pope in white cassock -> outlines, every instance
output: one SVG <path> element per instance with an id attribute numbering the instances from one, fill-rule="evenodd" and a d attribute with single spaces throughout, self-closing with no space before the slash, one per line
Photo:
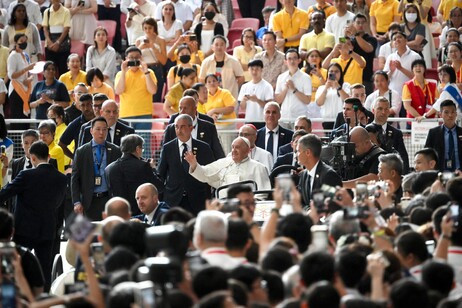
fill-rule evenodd
<path id="1" fill-rule="evenodd" d="M 269 173 L 273 168 L 274 163 L 273 156 L 269 152 L 261 148 L 256 147 L 255 143 L 257 138 L 257 130 L 255 126 L 251 124 L 247 124 L 242 126 L 239 130 L 239 136 L 247 138 L 250 142 L 250 146 L 249 157 L 254 160 L 261 163 L 266 167 Z M 232 155 L 230 153 L 228 156 Z"/>
<path id="2" fill-rule="evenodd" d="M 256 182 L 258 190 L 270 190 L 271 186 L 267 169 L 264 165 L 250 158 L 249 159 L 250 143 L 248 139 L 244 137 L 237 137 L 232 144 L 231 156 L 226 157 L 204 166 L 199 165 L 193 153 L 188 151 L 184 156 L 190 165 L 189 173 L 198 180 L 206 183 L 215 188 L 234 183 L 247 180 L 252 180 Z"/>

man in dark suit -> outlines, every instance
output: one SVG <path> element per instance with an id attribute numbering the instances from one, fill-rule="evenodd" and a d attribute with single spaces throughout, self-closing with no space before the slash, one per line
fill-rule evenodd
<path id="1" fill-rule="evenodd" d="M 80 96 L 79 104 L 82 114 L 71 122 L 66 129 L 61 137 L 59 142 L 59 146 L 63 149 L 65 155 L 72 159 L 74 158 L 74 153 L 70 151 L 68 147 L 73 140 L 75 145 L 78 145 L 79 134 L 81 126 L 86 123 L 92 120 L 95 116 L 92 107 L 92 95 L 87 93 Z"/>
<path id="2" fill-rule="evenodd" d="M 273 167 L 273 170 L 278 167 L 284 165 L 291 165 L 296 167 L 300 167 L 300 165 L 297 159 L 296 153 L 296 149 L 298 142 L 299 139 L 303 136 L 309 134 L 303 129 L 299 129 L 294 132 L 291 143 L 290 144 L 292 148 L 292 152 L 282 155 L 278 156 L 275 163 Z"/>
<path id="3" fill-rule="evenodd" d="M 363 84 L 355 83 L 350 88 L 350 97 L 355 98 L 360 100 L 361 106 L 364 106 L 365 101 L 367 96 L 366 93 L 366 89 Z M 364 126 L 371 123 L 374 119 L 374 114 L 370 111 L 364 108 L 362 108 L 357 111 L 358 124 L 359 123 Z M 342 111 L 337 114 L 336 120 L 334 124 L 334 129 L 338 128 L 343 124 L 345 124 L 345 118 Z"/>
<path id="4" fill-rule="evenodd" d="M 332 168 L 321 161 L 320 158 L 322 147 L 322 142 L 320 138 L 313 134 L 308 134 L 298 139 L 297 154 L 299 163 L 307 169 L 300 174 L 300 178 L 298 188 L 302 196 L 302 203 L 309 206 L 313 191 L 319 189 L 324 184 L 334 187 L 338 186 L 342 186 L 342 179 Z"/>
<path id="5" fill-rule="evenodd" d="M 180 100 L 179 104 L 180 114 L 185 114 L 190 116 L 193 120 L 193 125 L 192 138 L 198 140 L 202 141 L 208 144 L 212 150 L 215 159 L 225 158 L 224 152 L 218 137 L 217 131 L 215 125 L 207 121 L 201 119 L 197 117 L 197 107 L 196 102 L 194 98 L 190 96 L 185 96 Z M 165 130 L 163 140 L 163 144 L 165 144 L 172 140 L 176 138 L 175 128 L 175 124 L 170 124 Z"/>
<path id="6" fill-rule="evenodd" d="M 343 119 L 343 124 L 335 128 L 331 133 L 331 140 L 339 137 L 344 136 L 345 140 L 347 135 L 352 129 L 358 125 L 361 126 L 359 119 L 359 113 L 364 112 L 366 109 L 362 106 L 361 101 L 357 98 L 346 98 L 343 104 L 343 110 L 342 115 Z M 358 119 L 358 124 L 357 122 Z"/>
<path id="7" fill-rule="evenodd" d="M 298 117 L 297 117 L 294 123 L 294 131 L 303 130 L 307 133 L 311 133 L 312 131 L 312 124 L 310 119 L 305 116 L 300 116 Z M 278 153 L 278 157 L 284 155 L 288 153 L 293 153 L 295 149 L 295 147 L 294 149 L 290 143 L 283 146 L 279 147 Z M 293 136 L 292 139 L 293 141 Z"/>
<path id="8" fill-rule="evenodd" d="M 135 199 L 135 193 L 138 187 L 144 183 L 151 183 L 163 190 L 163 182 L 157 175 L 156 170 L 152 161 L 147 161 L 142 158 L 143 148 L 144 142 L 143 138 L 135 134 L 131 134 L 122 138 L 121 147 L 122 157 L 117 160 L 106 167 L 105 172 L 109 190 L 111 196 L 123 197 L 129 201 L 133 215 L 137 215 L 141 214 Z"/>
<path id="9" fill-rule="evenodd" d="M 133 216 L 133 218 L 136 218 L 145 223 L 151 226 L 157 226 L 161 225 L 161 219 L 164 213 L 165 213 L 170 209 L 169 205 L 165 202 L 159 202 L 158 194 L 158 190 L 153 184 L 149 183 L 145 183 L 136 188 L 136 199 L 139 209 L 142 214 Z"/>
<path id="10" fill-rule="evenodd" d="M 97 117 L 92 122 L 92 126 L 90 131 L 93 137 L 92 140 L 76 150 L 72 170 L 71 188 L 72 192 L 72 199 L 74 206 L 74 212 L 84 214 L 90 219 L 96 221 L 101 220 L 105 204 L 109 198 L 109 193 L 105 173 L 106 166 L 118 159 L 121 155 L 120 149 L 115 145 L 106 141 L 106 136 L 108 132 L 108 128 L 106 120 L 102 117 Z"/>
<path id="11" fill-rule="evenodd" d="M 2 202 L 14 196 L 18 196 L 15 214 L 15 230 L 14 241 L 18 244 L 30 249 L 34 249 L 37 257 L 42 267 L 46 281 L 46 291 L 50 285 L 52 261 L 53 259 L 52 252 L 53 244 L 55 239 L 57 222 L 56 209 L 61 205 L 64 200 L 67 182 L 66 177 L 49 164 L 47 163 L 49 155 L 48 146 L 40 141 L 36 141 L 30 148 L 30 160 L 35 168 L 23 170 L 16 176 L 14 180 L 0 191 L 0 201 Z"/>
<path id="12" fill-rule="evenodd" d="M 102 105 L 99 115 L 105 118 L 108 124 L 109 129 L 106 140 L 120 147 L 121 142 L 121 138 L 127 135 L 135 133 L 135 130 L 131 127 L 119 121 L 119 108 L 117 104 L 114 100 L 106 100 Z M 79 138 L 79 147 L 86 143 L 90 141 L 92 137 L 90 133 L 91 124 L 86 122 L 81 128 Z"/>
<path id="13" fill-rule="evenodd" d="M 390 112 L 390 107 L 391 105 L 387 98 L 383 97 L 378 97 L 374 105 L 373 111 L 375 116 L 374 123 L 379 129 L 378 130 L 377 138 L 380 143 L 380 147 L 389 153 L 398 152 L 403 162 L 403 174 L 407 174 L 409 171 L 409 159 L 407 151 L 404 143 L 402 131 L 398 129 L 387 123 Z"/>
<path id="14" fill-rule="evenodd" d="M 284 128 L 279 125 L 279 119 L 281 118 L 280 107 L 276 102 L 269 102 L 265 105 L 264 110 L 265 126 L 257 131 L 257 135 L 256 146 L 266 150 L 273 155 L 274 160 L 276 160 L 278 153 L 278 149 L 282 146 L 287 144 L 291 142 L 293 134 L 293 131 Z"/>
<path id="15" fill-rule="evenodd" d="M 164 201 L 168 203 L 171 207 L 179 206 L 189 211 L 195 215 L 205 208 L 205 200 L 210 197 L 210 186 L 197 180 L 189 174 L 189 164 L 184 158 L 184 154 L 188 151 L 192 151 L 197 157 L 197 159 L 201 164 L 206 165 L 214 161 L 214 155 L 209 145 L 204 142 L 192 138 L 193 124 L 193 118 L 185 113 L 176 118 L 174 126 L 177 138 L 164 144 L 162 150 L 158 167 L 159 176 L 165 180 Z"/>
<path id="16" fill-rule="evenodd" d="M 437 151 L 439 160 L 438 163 L 438 169 L 441 171 L 450 171 L 461 170 L 462 158 L 462 127 L 456 125 L 457 113 L 456 105 L 450 100 L 446 100 L 441 103 L 440 108 L 443 120 L 443 125 L 430 129 L 426 140 L 425 147 L 433 148 Z"/>

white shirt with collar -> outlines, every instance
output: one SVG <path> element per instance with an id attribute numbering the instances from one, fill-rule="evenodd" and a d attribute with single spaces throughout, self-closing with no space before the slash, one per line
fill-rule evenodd
<path id="1" fill-rule="evenodd" d="M 272 138 L 273 136 L 273 149 L 271 150 L 271 154 L 273 157 L 273 163 L 275 160 L 275 156 L 277 159 L 278 148 L 278 144 L 279 124 L 275 129 L 271 130 L 274 132 Z M 268 132 L 272 131 L 267 127 L 265 125 L 265 150 L 267 147 L 268 141 L 270 137 L 270 133 Z"/>
<path id="2" fill-rule="evenodd" d="M 316 176 L 316 170 L 318 166 L 319 162 L 319 160 L 313 167 L 312 169 L 308 170 L 307 170 L 310 177 L 310 192 L 312 192 L 314 180 Z"/>
<path id="3" fill-rule="evenodd" d="M 27 165 L 30 163 L 32 167 L 33 168 L 34 168 L 32 164 L 32 163 L 29 158 L 26 157 L 25 159 L 25 163 L 23 169 L 24 170 L 28 169 L 27 168 Z"/>
<path id="4" fill-rule="evenodd" d="M 189 138 L 189 140 L 185 142 L 183 142 L 179 139 L 177 139 L 178 141 L 178 145 L 180 160 L 184 159 L 183 158 L 183 151 L 184 147 L 183 144 L 185 143 L 187 146 L 187 151 L 192 151 L 192 138 Z"/>
<path id="5" fill-rule="evenodd" d="M 159 206 L 157 205 L 155 209 L 150 213 L 146 215 L 145 213 L 145 217 L 147 220 L 147 224 L 151 225 L 153 220 L 153 218 Z"/>
<path id="6" fill-rule="evenodd" d="M 387 57 L 385 65 L 383 70 L 386 72 L 390 72 L 390 61 L 396 60 L 400 62 L 402 67 L 408 70 L 408 71 L 412 71 L 411 65 L 414 60 L 421 59 L 421 56 L 406 46 L 406 50 L 401 57 L 397 51 L 394 52 Z M 398 69 L 395 69 L 393 73 L 389 77 L 389 88 L 398 92 L 400 99 L 402 95 L 403 84 L 411 79 Z"/>
<path id="7" fill-rule="evenodd" d="M 296 89 L 306 95 L 312 96 L 312 86 L 311 77 L 307 74 L 303 72 L 298 68 L 297 71 L 292 75 L 290 75 L 290 71 L 287 71 L 280 75 L 277 79 L 276 87 L 275 91 L 275 95 L 278 95 L 286 89 L 286 83 L 288 80 L 292 80 Z M 305 115 L 312 118 L 313 114 L 309 114 L 309 105 L 317 105 L 312 103 L 308 104 L 304 104 L 292 90 L 288 90 L 284 99 L 281 105 L 281 118 L 286 119 L 294 119 L 301 115 Z"/>
<path id="8" fill-rule="evenodd" d="M 197 135 L 198 117 L 196 113 L 196 117 L 193 120 L 193 129 L 191 135 L 192 138 L 197 139 Z"/>
<path id="9" fill-rule="evenodd" d="M 114 126 L 109 127 L 108 134 L 110 135 L 110 139 L 109 142 L 114 143 L 114 139 L 115 133 L 117 122 L 113 125 Z"/>

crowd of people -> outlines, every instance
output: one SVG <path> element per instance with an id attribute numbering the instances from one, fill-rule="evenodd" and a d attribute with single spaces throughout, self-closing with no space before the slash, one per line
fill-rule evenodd
<path id="1" fill-rule="evenodd" d="M 232 42 L 234 12 L 231 0 L 158 0 L 0 0 L 0 164 L 2 180 L 0 194 L 0 298 L 2 307 L 48 307 L 52 305 L 106 307 L 458 307 L 462 305 L 462 211 L 462 127 L 457 124 L 462 117 L 462 5 L 456 0 L 442 0 L 435 11 L 430 0 L 382 0 L 370 1 L 280 0 L 274 8 L 261 1 L 238 1 L 241 16 L 259 19 L 259 28 L 245 27 L 236 41 Z M 429 118 L 439 118 L 429 130 L 424 147 L 416 152 L 405 146 L 403 130 Z M 151 134 L 155 103 L 167 118 L 160 147 Z M 21 132 L 21 157 L 13 156 L 15 143 L 8 136 L 8 129 Z M 85 59 L 70 50 L 78 40 L 85 48 Z M 97 25 L 106 19 L 116 22 L 116 31 Z M 429 69 L 438 73 L 438 80 L 429 79 Z M 27 122 L 30 117 L 40 120 L 36 127 Z M 395 123 L 388 118 L 408 118 Z M 243 116 L 245 124 L 234 121 Z M 66 259 L 66 271 L 60 264 Z"/>

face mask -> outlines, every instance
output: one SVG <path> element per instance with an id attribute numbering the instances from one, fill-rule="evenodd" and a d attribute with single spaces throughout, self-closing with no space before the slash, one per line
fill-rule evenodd
<path id="1" fill-rule="evenodd" d="M 408 22 L 415 22 L 417 19 L 417 13 L 406 13 L 405 16 Z"/>
<path id="2" fill-rule="evenodd" d="M 189 62 L 191 58 L 191 56 L 189 55 L 181 55 L 179 58 L 180 62 L 184 64 L 189 63 Z"/>
<path id="3" fill-rule="evenodd" d="M 27 48 L 27 44 L 29 43 L 26 42 L 18 44 L 18 46 L 21 50 L 25 50 Z"/>
<path id="4" fill-rule="evenodd" d="M 205 12 L 204 16 L 205 14 L 205 16 L 208 20 L 212 20 L 215 16 L 216 13 L 212 11 L 208 11 L 210 12 Z"/>

